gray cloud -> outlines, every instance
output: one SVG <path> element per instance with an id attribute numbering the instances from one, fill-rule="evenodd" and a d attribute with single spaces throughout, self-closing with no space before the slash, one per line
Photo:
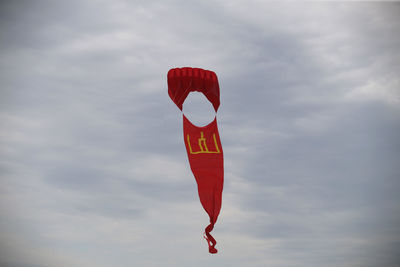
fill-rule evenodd
<path id="1" fill-rule="evenodd" d="M 394 266 L 398 265 L 399 243 L 399 140 L 397 136 L 400 129 L 399 54 L 400 40 L 397 36 L 399 5 L 395 3 L 280 3 L 205 1 L 198 3 L 183 1 L 152 2 L 146 1 L 70 1 L 66 2 L 40 1 L 3 2 L 0 9 L 0 162 L 1 182 L 0 266 L 134 266 Z M 208 219 L 198 200 L 196 186 L 188 165 L 183 145 L 181 115 L 167 95 L 166 73 L 171 67 L 194 66 L 217 71 L 221 89 L 221 104 L 218 119 L 225 157 L 225 184 L 222 211 L 214 232 L 221 252 L 215 257 L 208 257 L 205 243 L 200 236 Z M 204 103 L 197 99 L 184 111 L 195 117 Z"/>

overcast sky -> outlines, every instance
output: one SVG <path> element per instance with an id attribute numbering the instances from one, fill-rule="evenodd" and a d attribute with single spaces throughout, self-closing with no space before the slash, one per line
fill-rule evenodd
<path id="1" fill-rule="evenodd" d="M 13 267 L 208 266 L 329 266 L 391 267 L 400 265 L 400 3 L 339 3 L 238 1 L 0 1 L 0 266 Z M 186 66 L 205 68 L 217 72 L 221 90 L 221 105 L 217 115 L 225 162 L 225 180 L 222 209 L 213 233 L 218 242 L 218 254 L 210 255 L 202 233 L 209 220 L 198 199 L 196 184 L 189 166 L 183 140 L 181 112 L 168 97 L 166 76 L 169 68 Z M 184 106 L 185 113 L 199 126 L 208 123 L 214 115 L 204 96 L 192 93 Z"/>

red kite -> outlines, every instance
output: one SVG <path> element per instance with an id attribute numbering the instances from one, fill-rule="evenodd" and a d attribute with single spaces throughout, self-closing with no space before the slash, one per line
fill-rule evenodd
<path id="1" fill-rule="evenodd" d="M 222 195 L 224 175 L 223 164 L 223 152 L 218 130 L 216 116 L 211 123 L 203 127 L 199 127 L 191 123 L 183 113 L 183 128 L 184 140 L 191 169 L 197 183 L 199 198 L 203 207 L 208 214 L 210 219 L 210 223 L 205 229 L 205 238 L 209 244 L 209 253 L 217 253 L 216 245 L 216 241 L 210 234 L 214 227 L 221 209 Z M 203 93 L 212 104 L 217 113 L 220 103 L 220 95 L 218 79 L 215 73 L 211 71 L 198 68 L 175 68 L 168 71 L 168 93 L 174 103 L 182 110 L 182 105 L 189 93 L 193 91 L 197 91 Z"/>

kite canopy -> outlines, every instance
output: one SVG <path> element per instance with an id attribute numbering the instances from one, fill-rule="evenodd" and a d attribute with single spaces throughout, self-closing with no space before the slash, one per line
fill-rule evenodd
<path id="1" fill-rule="evenodd" d="M 213 71 L 206 70 L 199 68 L 182 67 L 184 68 L 178 68 L 170 69 L 168 73 L 168 92 L 170 97 L 175 104 L 182 110 L 182 105 L 189 93 L 193 91 L 197 91 L 203 93 L 207 99 L 211 102 L 216 112 L 218 110 L 220 103 L 220 92 L 219 88 L 218 79 L 216 75 Z"/>

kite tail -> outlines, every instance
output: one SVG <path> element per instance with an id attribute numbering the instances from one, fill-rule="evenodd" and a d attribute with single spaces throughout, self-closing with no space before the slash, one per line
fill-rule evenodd
<path id="1" fill-rule="evenodd" d="M 217 243 L 215 239 L 210 235 L 210 233 L 213 229 L 214 228 L 214 224 L 212 221 L 205 229 L 205 235 L 204 237 L 208 243 L 209 247 L 209 251 L 212 255 L 213 254 L 217 253 L 218 250 L 215 247 L 216 243 Z"/>

